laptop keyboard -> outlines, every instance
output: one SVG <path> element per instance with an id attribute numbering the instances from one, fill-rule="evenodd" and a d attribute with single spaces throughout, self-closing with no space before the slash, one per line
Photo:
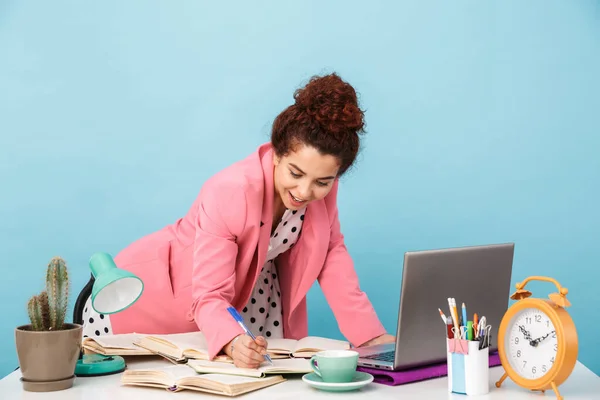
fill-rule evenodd
<path id="1" fill-rule="evenodd" d="M 393 362 L 394 360 L 394 356 L 395 352 L 393 350 L 387 352 L 379 353 L 366 356 L 363 357 L 363 358 L 376 360 L 380 361 L 384 361 Z"/>

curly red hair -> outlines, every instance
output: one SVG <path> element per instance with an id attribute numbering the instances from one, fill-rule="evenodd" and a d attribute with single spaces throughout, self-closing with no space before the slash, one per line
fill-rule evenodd
<path id="1" fill-rule="evenodd" d="M 272 127 L 271 142 L 277 155 L 283 156 L 294 150 L 297 145 L 302 144 L 313 147 L 323 154 L 332 155 L 338 158 L 340 165 L 338 175 L 344 174 L 354 162 L 358 153 L 360 145 L 359 134 L 364 132 L 364 113 L 359 107 L 356 93 L 353 87 L 339 77 L 336 73 L 323 76 L 315 76 L 310 79 L 306 86 L 294 92 L 295 103 L 287 108 L 277 116 Z"/>

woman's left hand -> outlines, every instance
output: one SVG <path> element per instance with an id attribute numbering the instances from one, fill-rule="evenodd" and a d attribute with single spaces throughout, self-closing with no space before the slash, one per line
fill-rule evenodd
<path id="1" fill-rule="evenodd" d="M 396 337 L 387 333 L 372 339 L 359 346 L 360 347 L 362 347 L 374 345 L 391 343 L 395 343 Z"/>

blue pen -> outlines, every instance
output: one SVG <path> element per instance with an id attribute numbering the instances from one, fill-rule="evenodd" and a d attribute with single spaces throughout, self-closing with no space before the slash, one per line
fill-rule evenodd
<path id="1" fill-rule="evenodd" d="M 466 326 L 467 324 L 467 315 L 465 303 L 463 301 L 462 306 L 463 325 Z"/>
<path id="2" fill-rule="evenodd" d="M 241 316 L 234 307 L 228 307 L 227 309 L 232 316 L 245 332 L 248 335 L 254 340 L 256 340 L 256 338 L 250 330 L 245 325 Z M 268 354 L 267 354 L 263 357 L 271 364 L 273 364 L 272 360 Z"/>

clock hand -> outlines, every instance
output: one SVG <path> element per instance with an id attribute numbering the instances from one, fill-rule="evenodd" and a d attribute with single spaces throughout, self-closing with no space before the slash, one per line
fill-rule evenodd
<path id="1" fill-rule="evenodd" d="M 541 337 L 531 341 L 530 344 L 535 347 L 536 346 L 541 342 L 551 335 L 553 333 L 555 333 L 555 331 L 551 331 L 553 332 L 548 333 L 545 335 Z"/>
<path id="2" fill-rule="evenodd" d="M 519 325 L 519 328 L 523 335 L 526 340 L 532 341 L 531 335 L 530 334 L 523 326 Z"/>

